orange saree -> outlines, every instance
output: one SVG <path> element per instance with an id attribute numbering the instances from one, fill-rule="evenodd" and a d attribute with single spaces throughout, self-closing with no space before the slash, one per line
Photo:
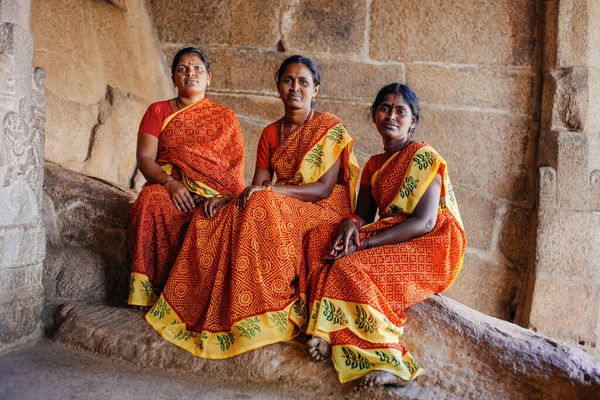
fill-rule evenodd
<path id="1" fill-rule="evenodd" d="M 271 162 L 278 179 L 277 183 L 301 185 L 317 181 L 337 160 L 341 160 L 338 182 L 329 198 L 315 202 L 304 202 L 268 189 L 253 194 L 242 213 L 233 201 L 225 206 L 211 220 L 196 212 L 179 255 L 160 297 L 145 319 L 166 339 L 199 357 L 215 359 L 227 358 L 265 345 L 288 340 L 296 336 L 305 323 L 307 314 L 304 276 L 300 274 L 303 238 L 308 231 L 323 222 L 337 222 L 353 208 L 354 194 L 358 168 L 353 152 L 353 141 L 338 118 L 328 112 L 315 117 L 288 137 L 273 153 Z"/>
<path id="2" fill-rule="evenodd" d="M 449 287 L 455 279 L 461 267 L 466 244 L 466 239 L 444 160 L 426 143 L 414 143 L 393 156 L 374 173 L 371 179 L 371 192 L 378 206 L 381 219 L 360 229 L 361 240 L 406 220 L 437 173 L 442 176 L 442 189 L 436 224 L 429 234 L 401 243 L 371 248 L 342 257 L 331 264 L 324 263 L 323 259 L 329 251 L 336 224 L 322 225 L 309 233 L 306 249 L 310 316 L 307 333 L 324 339 L 332 345 L 332 357 L 340 382 L 344 383 L 361 377 L 374 370 L 387 371 L 405 380 L 412 380 L 423 371 L 399 341 L 406 318 L 405 309 Z M 380 162 L 382 156 L 374 156 L 369 162 Z"/>
<path id="3" fill-rule="evenodd" d="M 163 122 L 158 144 L 157 163 L 170 175 L 183 183 L 192 192 L 204 197 L 210 197 L 221 194 L 237 195 L 244 189 L 244 157 L 243 138 L 240 126 L 234 113 L 227 108 L 205 98 L 172 114 Z M 142 306 L 150 306 L 154 304 L 169 275 L 171 267 L 175 261 L 190 222 L 198 207 L 189 212 L 178 211 L 170 199 L 167 189 L 158 184 L 146 184 L 132 207 L 130 214 L 130 237 L 132 268 L 128 304 Z"/>

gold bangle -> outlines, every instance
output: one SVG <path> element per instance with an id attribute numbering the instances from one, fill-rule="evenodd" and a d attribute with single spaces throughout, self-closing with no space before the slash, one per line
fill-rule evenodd
<path id="1" fill-rule="evenodd" d="M 158 179 L 159 175 L 163 173 L 167 174 L 165 173 L 167 172 L 161 169 L 161 171 L 156 174 L 154 178 L 154 179 L 156 183 L 160 183 L 160 181 Z"/>

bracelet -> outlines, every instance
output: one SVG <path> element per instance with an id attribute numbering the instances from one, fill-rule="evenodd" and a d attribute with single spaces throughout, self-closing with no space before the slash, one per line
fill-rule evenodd
<path id="1" fill-rule="evenodd" d="M 160 181 L 159 183 L 158 176 L 159 178 L 160 174 L 165 173 L 166 175 L 166 171 L 165 171 L 161 169 L 161 171 L 160 171 L 156 174 L 154 178 L 155 182 L 160 184 Z"/>
<path id="2" fill-rule="evenodd" d="M 349 214 L 348 216 L 343 219 L 348 220 L 352 220 L 355 224 L 358 230 L 361 227 L 364 221 L 358 216 L 354 214 Z"/>
<path id="3" fill-rule="evenodd" d="M 272 181 L 270 180 L 264 180 L 262 183 L 262 185 L 268 187 L 266 188 L 272 189 L 273 187 Z"/>
<path id="4" fill-rule="evenodd" d="M 170 183 L 176 181 L 175 179 L 170 179 L 161 184 L 162 186 L 166 188 L 168 183 Z"/>
<path id="5" fill-rule="evenodd" d="M 362 250 L 363 248 L 363 244 L 366 242 L 367 247 L 363 249 L 365 250 L 369 248 L 370 248 L 370 236 L 368 237 L 362 241 L 357 245 L 356 251 Z"/>

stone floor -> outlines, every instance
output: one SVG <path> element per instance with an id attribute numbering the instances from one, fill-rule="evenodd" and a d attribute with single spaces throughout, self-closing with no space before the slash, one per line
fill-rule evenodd
<path id="1" fill-rule="evenodd" d="M 24 347 L 14 350 L 0 356 L 0 399 L 15 400 L 118 399 L 204 399 L 208 400 L 235 399 L 254 400 L 319 398 L 310 393 L 284 394 L 278 392 L 276 387 L 263 386 L 259 387 L 247 385 L 239 386 L 217 382 L 191 375 L 180 374 L 170 371 L 147 368 L 142 369 L 127 363 L 116 361 L 81 350 L 66 347 L 48 340 L 41 340 Z"/>

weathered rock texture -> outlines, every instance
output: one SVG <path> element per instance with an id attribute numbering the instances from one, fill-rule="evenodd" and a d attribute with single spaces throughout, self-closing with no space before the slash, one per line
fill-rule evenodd
<path id="1" fill-rule="evenodd" d="M 44 293 L 51 312 L 51 305 L 73 300 L 94 304 L 120 305 L 125 302 L 127 294 L 129 270 L 127 237 L 128 233 L 128 211 L 135 197 L 135 192 L 81 174 L 63 169 L 47 162 L 45 170 L 44 199 L 43 215 L 47 238 L 46 258 L 44 262 Z"/>
<path id="2" fill-rule="evenodd" d="M 29 18 L 30 0 L 0 0 L 0 119 L 2 126 L 0 133 L 0 228 L 0 350 L 10 345 L 39 334 L 39 322 L 43 299 L 42 284 L 42 264 L 45 252 L 45 239 L 41 215 L 42 196 L 44 135 L 44 122 L 46 117 L 44 85 L 44 70 L 33 67 L 33 44 Z"/>
<path id="3" fill-rule="evenodd" d="M 545 1 L 545 24 L 543 105 L 538 163 L 540 168 L 539 187 L 539 209 L 537 213 L 537 232 L 535 278 L 530 280 L 531 302 L 530 327 L 546 334 L 580 346 L 592 354 L 598 355 L 600 328 L 600 248 L 597 243 L 600 231 L 600 5 L 598 1 L 556 1 Z"/>
<path id="4" fill-rule="evenodd" d="M 307 354 L 303 337 L 289 342 L 268 346 L 225 360 L 209 360 L 197 358 L 163 340 L 143 319 L 143 311 L 72 304 L 64 305 L 60 317 L 61 325 L 55 337 L 58 342 L 136 364 L 141 367 L 153 366 L 233 383 L 258 383 L 268 386 L 278 386 L 284 393 L 287 387 L 295 392 L 303 388 L 328 399 L 355 398 L 383 399 L 396 398 L 419 399 L 502 399 L 591 399 L 600 397 L 600 362 L 582 351 L 503 321 L 486 316 L 447 298 L 436 296 L 408 310 L 409 324 L 404 340 L 426 372 L 409 387 L 402 389 L 371 389 L 358 395 L 351 395 L 353 384 L 340 385 L 330 362 L 312 362 Z"/>
<path id="5" fill-rule="evenodd" d="M 135 173 L 135 149 L 139 122 L 149 103 L 172 97 L 173 89 L 145 7 L 145 0 L 32 0 L 31 24 L 35 39 L 35 62 L 47 70 L 48 113 L 46 159 L 58 163 L 66 168 L 111 181 L 129 187 Z"/>

